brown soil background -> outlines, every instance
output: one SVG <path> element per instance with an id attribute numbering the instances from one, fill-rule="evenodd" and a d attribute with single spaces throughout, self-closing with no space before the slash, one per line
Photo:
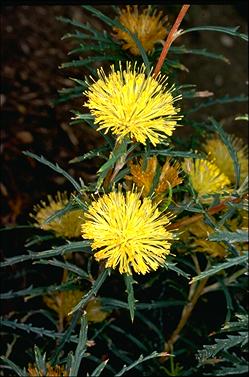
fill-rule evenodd
<path id="1" fill-rule="evenodd" d="M 25 150 L 44 156 L 52 162 L 56 162 L 76 178 L 81 177 L 87 183 L 94 180 L 100 162 L 96 160 L 75 165 L 69 165 L 68 161 L 74 157 L 85 153 L 101 143 L 100 137 L 86 126 L 80 127 L 68 125 L 71 116 L 70 110 L 80 105 L 79 100 L 53 107 L 51 103 L 57 96 L 57 90 L 72 85 L 67 76 L 73 76 L 73 71 L 59 70 L 58 65 L 69 60 L 67 53 L 72 45 L 69 40 L 61 41 L 62 35 L 74 29 L 56 20 L 57 16 L 73 17 L 81 21 L 89 21 L 101 29 L 101 24 L 87 13 L 79 6 L 2 6 L 1 24 L 2 28 L 2 76 L 1 105 L 2 111 L 1 144 L 2 161 L 0 190 L 1 194 L 2 226 L 27 222 L 27 216 L 33 205 L 48 193 L 54 193 L 58 190 L 70 188 L 63 178 L 46 167 L 24 156 L 21 152 Z M 190 71 L 180 73 L 181 84 L 196 84 L 199 91 L 210 90 L 218 97 L 228 94 L 234 96 L 248 93 L 248 50 L 247 43 L 241 39 L 214 32 L 198 32 L 187 34 L 180 38 L 176 44 L 194 48 L 202 48 L 225 55 L 230 61 L 229 65 L 221 61 L 190 55 L 181 56 L 181 61 Z M 247 33 L 247 21 L 243 14 L 243 7 L 241 14 L 233 5 L 192 5 L 182 25 L 183 28 L 201 25 L 240 26 L 240 32 Z M 217 119 L 222 121 L 227 131 L 235 134 L 247 140 L 248 136 L 246 121 L 234 121 L 235 115 L 248 113 L 246 102 L 232 105 L 217 105 L 201 111 L 201 118 L 212 115 Z M 169 20 L 173 22 L 179 6 L 168 8 L 170 15 Z M 110 6 L 97 6 L 101 10 L 110 16 Z M 167 13 L 167 7 L 161 7 Z M 186 127 L 184 133 L 190 132 Z"/>

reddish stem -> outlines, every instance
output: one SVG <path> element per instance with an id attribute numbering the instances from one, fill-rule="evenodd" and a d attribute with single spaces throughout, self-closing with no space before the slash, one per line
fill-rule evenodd
<path id="1" fill-rule="evenodd" d="M 186 4 L 184 5 L 183 5 L 172 28 L 171 29 L 165 42 L 163 49 L 159 58 L 156 66 L 154 72 L 155 77 L 160 71 L 165 59 L 169 49 L 171 45 L 175 38 L 175 35 L 184 17 L 190 6 L 191 5 Z"/>
<path id="2" fill-rule="evenodd" d="M 203 214 L 199 214 L 191 217 L 188 217 L 188 216 L 181 219 L 175 223 L 171 224 L 167 229 L 173 230 L 171 229 L 177 229 L 183 226 L 186 226 L 198 221 L 202 220 L 204 216 Z M 208 209 L 207 211 L 208 215 L 213 215 L 219 212 L 225 208 L 226 207 L 226 203 L 229 202 L 237 203 L 239 202 L 247 196 L 246 194 L 244 197 L 240 198 L 229 198 L 225 200 L 219 204 L 215 206 Z"/>

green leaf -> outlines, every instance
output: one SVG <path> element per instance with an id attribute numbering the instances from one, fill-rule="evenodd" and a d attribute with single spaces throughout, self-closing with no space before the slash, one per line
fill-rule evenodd
<path id="1" fill-rule="evenodd" d="M 134 276 L 125 274 L 124 277 L 124 279 L 126 287 L 126 291 L 128 295 L 128 303 L 130 314 L 131 319 L 132 323 L 134 321 L 135 307 L 136 299 L 135 301 L 133 285 L 134 284 L 137 282 L 133 279 L 133 277 Z"/>
<path id="2" fill-rule="evenodd" d="M 75 265 L 68 262 L 62 262 L 55 259 L 51 259 L 53 260 L 39 260 L 33 263 L 34 264 L 42 264 L 51 265 L 57 267 L 59 267 L 65 270 L 70 271 L 79 276 L 83 279 L 89 280 L 89 275 L 83 270 Z"/>
<path id="3" fill-rule="evenodd" d="M 145 357 L 142 355 L 134 362 L 130 365 L 128 366 L 124 365 L 123 368 L 114 376 L 121 376 L 128 371 L 142 363 L 151 359 L 158 357 L 164 356 L 167 354 L 163 352 L 161 353 L 159 353 L 155 351 L 149 355 Z"/>
<path id="4" fill-rule="evenodd" d="M 248 101 L 248 97 L 244 95 L 241 95 L 234 97 L 227 95 L 224 96 L 219 98 L 211 98 L 204 102 L 204 101 L 196 106 L 191 107 L 190 109 L 185 112 L 185 115 L 188 115 L 192 113 L 200 110 L 200 109 L 215 105 L 220 104 L 224 104 L 238 102 L 246 102 Z"/>
<path id="5" fill-rule="evenodd" d="M 47 250 L 40 252 L 30 252 L 30 250 L 28 255 L 23 255 L 10 258 L 6 259 L 5 261 L 1 262 L 1 267 L 3 267 L 23 262 L 29 260 L 33 260 L 52 257 L 55 256 L 62 255 L 73 252 L 80 252 L 84 251 L 86 252 L 87 251 L 83 249 L 89 248 L 90 244 L 90 241 L 77 241 L 73 242 L 69 242 L 68 244 L 52 249 Z"/>
<path id="6" fill-rule="evenodd" d="M 181 151 L 174 151 L 169 149 L 155 150 L 152 149 L 150 152 L 151 155 L 158 155 L 175 157 L 190 158 L 203 158 L 204 155 L 202 154 L 198 154 L 193 152 Z"/>
<path id="7" fill-rule="evenodd" d="M 81 326 L 80 330 L 79 339 L 76 349 L 75 353 L 72 357 L 72 365 L 69 372 L 69 376 L 77 376 L 82 359 L 86 351 L 87 333 L 88 329 L 87 316 L 85 311 L 81 319 Z"/>
<path id="8" fill-rule="evenodd" d="M 106 156 L 101 152 L 105 152 L 108 150 L 108 146 L 105 145 L 105 146 L 94 149 L 88 152 L 81 156 L 78 156 L 68 162 L 71 163 L 76 163 L 84 161 L 88 159 L 91 159 L 97 157 L 106 159 Z"/>
<path id="9" fill-rule="evenodd" d="M 109 360 L 107 359 L 97 366 L 97 368 L 95 368 L 91 375 L 91 377 L 96 377 L 100 376 L 100 375 L 105 367 Z"/>
<path id="10" fill-rule="evenodd" d="M 179 275 L 183 276 L 187 279 L 191 278 L 189 277 L 191 276 L 180 269 L 181 268 L 176 267 L 176 263 L 171 262 L 167 262 L 166 260 L 164 267 L 165 265 L 165 268 L 171 270 L 175 272 Z"/>
<path id="11" fill-rule="evenodd" d="M 108 275 L 109 275 L 110 271 L 109 269 L 104 269 L 100 274 L 96 280 L 94 282 L 91 289 L 87 292 L 76 306 L 71 310 L 69 314 L 71 314 L 84 307 L 84 305 L 92 298 L 90 297 L 96 296 L 98 291 L 101 287 Z"/>
<path id="12" fill-rule="evenodd" d="M 70 175 L 57 164 L 55 165 L 47 160 L 42 156 L 39 157 L 38 155 L 32 153 L 27 151 L 23 151 L 22 153 L 27 156 L 32 158 L 43 164 L 48 166 L 52 169 L 58 173 L 62 175 L 71 182 L 71 183 L 75 188 L 76 190 L 80 192 L 82 188 L 74 179 L 71 175 Z"/>
<path id="13" fill-rule="evenodd" d="M 226 262 L 219 263 L 213 266 L 209 269 L 205 271 L 194 277 L 193 278 L 190 282 L 191 285 L 193 283 L 204 278 L 209 277 L 219 272 L 231 267 L 241 265 L 239 264 L 244 264 L 248 259 L 248 255 L 242 255 L 242 256 L 231 258 L 226 259 Z"/>
<path id="14" fill-rule="evenodd" d="M 0 356 L 0 359 L 4 361 L 3 362 L 7 364 L 13 371 L 17 373 L 18 376 L 23 377 L 27 377 L 27 373 L 23 370 L 17 365 L 15 363 L 8 359 L 4 356 Z"/>
<path id="15" fill-rule="evenodd" d="M 170 47 L 169 52 L 169 53 L 178 54 L 192 54 L 196 55 L 203 56 L 210 58 L 221 60 L 227 63 L 229 63 L 229 60 L 225 57 L 222 55 L 210 52 L 206 49 L 191 49 L 187 47 L 183 46 L 178 46 L 180 47 Z"/>
<path id="16" fill-rule="evenodd" d="M 95 62 L 112 61 L 118 61 L 123 57 L 112 55 L 100 55 L 96 56 L 93 56 L 79 60 L 73 60 L 70 62 L 63 63 L 58 67 L 60 68 L 79 67 L 86 66 L 91 63 Z"/>
<path id="17" fill-rule="evenodd" d="M 222 241 L 226 241 L 231 243 L 242 242 L 249 242 L 248 238 L 249 236 L 248 231 L 244 230 L 237 230 L 236 232 L 222 231 L 215 232 L 210 235 L 209 235 L 208 239 L 211 241 L 222 242 Z"/>
<path id="18" fill-rule="evenodd" d="M 220 339 L 215 339 L 215 344 L 209 345 L 204 345 L 204 349 L 198 352 L 198 357 L 203 363 L 203 360 L 216 356 L 220 351 L 228 350 L 230 348 L 240 345 L 241 347 L 248 343 L 248 333 L 245 331 L 241 332 L 239 332 L 238 335 L 227 335 L 226 338 Z"/>
<path id="19" fill-rule="evenodd" d="M 191 32 L 196 31 L 213 31 L 220 32 L 234 36 L 240 37 L 242 39 L 246 41 L 248 41 L 248 35 L 241 33 L 237 32 L 237 31 L 239 28 L 239 26 L 234 27 L 230 27 L 212 26 L 197 26 L 199 27 L 195 27 L 187 29 L 181 31 L 180 34 L 181 35 Z"/>
<path id="20" fill-rule="evenodd" d="M 42 375 L 46 373 L 46 353 L 42 356 L 40 349 L 35 344 L 34 349 L 35 359 L 36 365 L 38 369 L 38 371 L 42 373 Z"/>
<path id="21" fill-rule="evenodd" d="M 64 333 L 60 333 L 55 331 L 33 326 L 32 324 L 18 323 L 16 319 L 11 321 L 9 320 L 1 319 L 1 325 L 4 326 L 9 327 L 13 329 L 17 329 L 22 330 L 28 333 L 33 333 L 43 337 L 43 336 L 51 338 L 55 340 L 58 339 L 62 339 L 64 335 Z M 78 343 L 79 339 L 79 338 L 75 335 L 69 337 L 69 341 L 74 343 Z M 25 376 L 26 377 L 26 373 Z"/>

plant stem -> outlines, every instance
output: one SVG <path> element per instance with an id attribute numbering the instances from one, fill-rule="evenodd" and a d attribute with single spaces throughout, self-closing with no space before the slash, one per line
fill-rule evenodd
<path id="1" fill-rule="evenodd" d="M 167 228 L 168 230 L 177 229 L 183 226 L 186 226 L 196 222 L 202 220 L 204 216 L 203 214 L 199 214 L 191 217 L 187 216 L 172 224 Z M 225 208 L 227 202 L 237 203 L 241 201 L 244 197 L 240 198 L 229 198 L 225 200 L 219 204 L 215 206 L 208 209 L 207 212 L 208 215 L 213 215 L 219 212 Z"/>
<path id="2" fill-rule="evenodd" d="M 173 26 L 170 31 L 166 40 L 162 51 L 155 68 L 154 73 L 155 76 L 159 73 L 164 62 L 169 49 L 172 43 L 175 39 L 177 31 L 184 17 L 190 6 L 191 5 L 186 4 L 184 5 L 183 5 L 177 17 Z"/>
<path id="3" fill-rule="evenodd" d="M 189 296 L 190 301 L 184 306 L 182 313 L 181 318 L 176 328 L 173 332 L 170 338 L 167 342 L 165 342 L 164 348 L 164 352 L 170 352 L 172 353 L 173 346 L 179 338 L 181 336 L 179 335 L 181 331 L 186 324 L 201 294 L 207 282 L 208 278 L 209 277 L 202 279 L 198 286 L 197 287 L 193 293 L 190 289 L 190 298 Z M 165 362 L 168 358 L 168 356 L 164 356 L 161 358 L 161 362 Z"/>

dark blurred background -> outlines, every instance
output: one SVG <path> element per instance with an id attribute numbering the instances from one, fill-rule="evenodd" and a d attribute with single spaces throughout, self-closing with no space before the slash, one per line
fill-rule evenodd
<path id="1" fill-rule="evenodd" d="M 102 141 L 98 135 L 86 126 L 69 126 L 70 110 L 81 106 L 81 99 L 53 106 L 52 102 L 57 96 L 57 91 L 72 84 L 68 77 L 73 75 L 73 71 L 57 69 L 60 64 L 69 60 L 67 53 L 72 45 L 70 40 L 61 41 L 62 35 L 73 30 L 68 26 L 56 20 L 56 16 L 73 17 L 80 21 L 89 21 L 101 29 L 102 25 L 88 14 L 79 5 L 48 5 L 26 6 L 2 6 L 1 22 L 2 28 L 2 72 L 1 105 L 2 114 L 1 143 L 2 162 L 0 190 L 1 198 L 2 226 L 26 222 L 33 205 L 48 193 L 54 193 L 58 190 L 70 189 L 65 179 L 44 166 L 24 156 L 21 152 L 25 150 L 44 155 L 49 161 L 56 162 L 75 177 L 82 177 L 86 183 L 93 181 L 100 161 L 96 160 L 69 166 L 68 161 L 77 155 L 81 155 L 99 145 Z M 230 61 L 230 65 L 220 61 L 192 55 L 183 55 L 180 60 L 189 70 L 180 73 L 181 84 L 196 84 L 199 91 L 212 91 L 218 97 L 228 94 L 234 96 L 248 93 L 248 51 L 247 42 L 235 37 L 213 32 L 197 32 L 187 34 L 177 40 L 176 45 L 183 45 L 193 48 L 202 48 L 225 55 Z M 192 5 L 182 24 L 183 28 L 202 25 L 239 26 L 242 33 L 247 33 L 247 4 L 233 5 Z M 224 124 L 228 132 L 233 133 L 247 140 L 247 123 L 234 121 L 235 115 L 247 113 L 246 102 L 231 105 L 217 105 L 200 112 L 202 117 L 213 115 Z M 160 6 L 168 16 L 172 24 L 181 6 Z M 110 6 L 98 6 L 98 8 L 110 16 L 112 11 Z M 85 73 L 82 69 L 82 79 Z"/>

